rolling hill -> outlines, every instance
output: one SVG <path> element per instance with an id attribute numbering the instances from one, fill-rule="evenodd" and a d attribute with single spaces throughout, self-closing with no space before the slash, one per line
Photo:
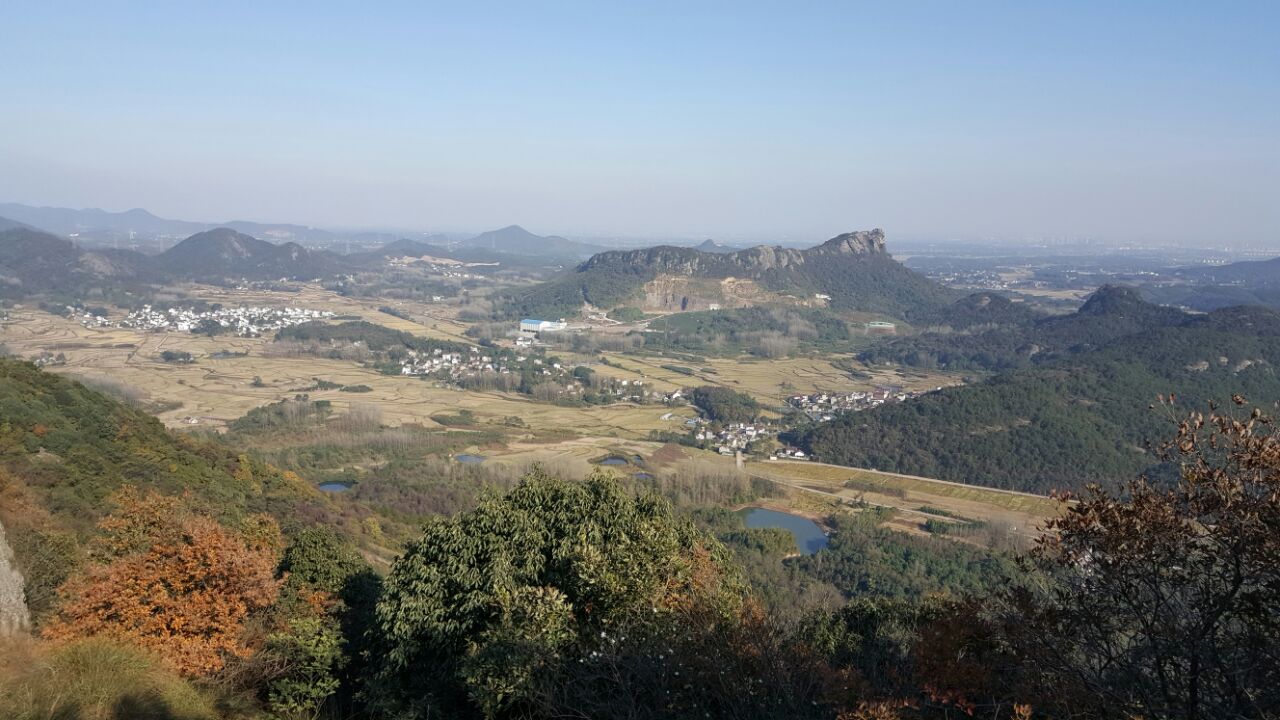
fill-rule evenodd
<path id="1" fill-rule="evenodd" d="M 342 271 L 346 266 L 341 256 L 326 252 L 309 250 L 294 243 L 274 244 L 224 228 L 197 233 L 158 255 L 150 256 L 129 250 L 87 249 L 64 237 L 25 227 L 0 230 L 0 292 L 8 297 L 54 292 L 74 292 L 88 285 L 126 281 L 159 282 L 176 279 L 215 281 L 225 279 L 316 278 Z"/>
<path id="2" fill-rule="evenodd" d="M 585 303 L 605 308 L 628 304 L 648 309 L 684 310 L 707 309 L 713 305 L 748 305 L 774 301 L 830 307 L 837 310 L 858 310 L 902 317 L 912 313 L 936 310 L 956 298 L 952 292 L 899 264 L 885 251 L 883 230 L 845 233 L 808 250 L 765 245 L 727 253 L 710 253 L 684 247 L 661 246 L 637 250 L 602 252 L 567 273 L 509 297 L 505 311 L 512 315 L 560 317 L 576 314 Z"/>
<path id="3" fill-rule="evenodd" d="M 600 247 L 574 241 L 558 236 L 540 236 L 530 232 L 519 225 L 512 225 L 501 229 L 485 232 L 458 245 L 462 249 L 478 249 L 524 256 L 534 256 L 551 260 L 580 260 L 604 249 Z"/>
<path id="4" fill-rule="evenodd" d="M 1051 361 L 1064 355 L 1095 349 L 1114 339 L 1143 330 L 1182 324 L 1188 318 L 1182 311 L 1145 302 L 1136 289 L 1123 286 L 1104 286 L 1095 292 L 1074 314 L 1049 316 L 1039 315 L 1025 306 L 991 293 L 977 293 L 920 318 L 927 331 L 919 334 L 888 340 L 862 352 L 859 359 L 872 364 L 894 364 L 930 369 L 999 371 Z"/>
<path id="5" fill-rule="evenodd" d="M 9 219 L 4 217 L 0 217 L 0 231 L 20 228 L 35 229 L 31 226 L 21 222 Z"/>
<path id="6" fill-rule="evenodd" d="M 1228 308 L 1205 315 L 1192 315 L 1153 306 L 1141 307 L 1130 291 L 1109 290 L 1103 298 L 1046 329 L 1044 323 L 1026 331 L 1039 338 L 1086 338 L 1045 361 L 1029 362 L 979 383 L 944 390 L 909 401 L 849 415 L 796 432 L 788 438 L 823 461 L 1025 491 L 1078 490 L 1091 481 L 1113 486 L 1156 464 L 1146 445 L 1170 436 L 1175 429 L 1170 410 L 1155 404 L 1158 395 L 1177 395 L 1179 412 L 1204 409 L 1210 400 L 1226 407 L 1236 392 L 1265 407 L 1280 399 L 1280 313 L 1257 307 Z"/>
<path id="7" fill-rule="evenodd" d="M 312 278 L 338 271 L 341 267 L 339 256 L 327 252 L 313 251 L 291 242 L 278 245 L 255 238 L 228 228 L 220 228 L 195 234 L 155 257 L 152 264 L 160 272 L 177 277 L 202 279 L 220 277 L 273 277 Z"/>
<path id="8" fill-rule="evenodd" d="M 149 262 L 145 256 L 127 251 L 111 252 L 96 252 L 84 250 L 68 239 L 24 226 L 0 231 L 0 296 L 15 298 L 37 293 L 82 291 L 87 285 L 99 282 L 132 279 L 138 275 Z"/>

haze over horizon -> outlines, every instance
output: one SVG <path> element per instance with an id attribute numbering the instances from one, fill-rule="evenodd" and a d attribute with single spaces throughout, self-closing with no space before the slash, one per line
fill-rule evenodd
<path id="1" fill-rule="evenodd" d="M 1227 246 L 1280 245 L 1280 50 L 1272 40 L 1280 10 L 1266 3 L 1232 5 L 1231 12 L 1190 3 L 1067 8 L 922 5 L 911 11 L 841 5 L 790 7 L 749 4 L 623 8 L 576 4 L 504 9 L 402 5 L 371 14 L 355 6 L 319 13 L 304 4 L 185 6 L 87 4 L 75 8 L 30 6 L 0 24 L 11 72 L 0 73 L 8 111 L 0 116 L 0 200 L 37 205 L 148 210 L 162 217 L 203 221 L 240 219 L 331 227 L 480 230 L 517 223 L 543 234 L 721 238 L 732 241 L 821 239 L 852 228 L 886 227 L 892 238 L 1064 239 Z"/>

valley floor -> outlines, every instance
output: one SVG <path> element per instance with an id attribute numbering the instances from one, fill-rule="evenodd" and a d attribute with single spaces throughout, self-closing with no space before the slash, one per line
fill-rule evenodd
<path id="1" fill-rule="evenodd" d="M 682 476 L 738 474 L 764 478 L 789 489 L 783 505 L 795 511 L 824 515 L 860 503 L 897 509 L 889 525 L 910 533 L 924 533 L 927 520 L 974 523 L 1023 541 L 1058 507 L 1046 498 L 885 473 L 802 462 L 750 462 L 740 469 L 732 457 L 647 440 L 651 431 L 683 432 L 693 409 L 628 403 L 572 407 L 540 402 L 512 393 L 463 391 L 415 378 L 385 375 L 352 361 L 283 355 L 269 337 L 208 336 L 117 328 L 94 328 L 30 307 L 16 307 L 0 325 L 0 342 L 13 354 L 29 358 L 63 355 L 64 359 L 45 368 L 106 388 L 148 409 L 173 428 L 220 429 L 251 410 L 304 392 L 313 400 L 328 400 L 339 414 L 354 408 L 373 411 L 384 426 L 412 425 L 443 430 L 437 419 L 466 409 L 474 415 L 477 428 L 497 431 L 501 440 L 488 439 L 466 451 L 485 456 L 487 467 L 501 466 L 520 473 L 536 464 L 567 477 L 585 477 L 606 455 L 641 456 L 643 464 L 614 471 Z M 666 392 L 694 385 L 716 384 L 749 394 L 770 412 L 780 409 L 788 396 L 800 393 L 852 391 L 890 384 L 917 391 L 960 382 L 958 376 L 935 373 L 882 371 L 855 378 L 826 358 L 792 358 L 776 360 L 709 358 L 695 364 L 648 355 L 607 353 L 607 365 L 592 357 L 560 353 L 566 361 L 587 363 L 600 375 L 636 382 Z M 379 312 L 377 300 L 355 300 L 310 286 L 295 294 L 196 287 L 192 295 L 228 306 L 292 306 L 324 310 L 424 336 L 472 342 L 462 334 L 465 325 L 426 305 L 404 304 L 413 321 Z M 368 386 L 365 393 L 313 389 L 316 377 L 335 384 Z M 194 363 L 165 363 L 160 356 L 166 350 L 190 352 Z M 662 366 L 675 364 L 690 367 L 693 376 Z"/>

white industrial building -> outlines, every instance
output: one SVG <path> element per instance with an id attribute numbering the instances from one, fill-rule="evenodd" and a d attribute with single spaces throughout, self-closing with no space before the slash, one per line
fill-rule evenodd
<path id="1" fill-rule="evenodd" d="M 532 336 L 541 332 L 566 330 L 568 326 L 567 322 L 563 319 L 556 321 L 533 319 L 522 319 L 520 322 L 520 333 L 524 336 Z"/>

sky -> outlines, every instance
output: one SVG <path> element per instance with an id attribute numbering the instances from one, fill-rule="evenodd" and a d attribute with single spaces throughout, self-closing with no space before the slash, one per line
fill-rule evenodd
<path id="1" fill-rule="evenodd" d="M 1130 2 L 622 2 L 137 3 L 0 0 L 0 202 L 123 210 L 139 206 L 165 217 L 213 222 L 237 219 L 343 227 L 481 230 L 516 223 L 543 234 L 697 237 L 754 241 L 820 239 L 853 229 L 884 227 L 890 239 L 1059 240 L 1223 246 L 1280 246 L 1280 3 Z"/>

